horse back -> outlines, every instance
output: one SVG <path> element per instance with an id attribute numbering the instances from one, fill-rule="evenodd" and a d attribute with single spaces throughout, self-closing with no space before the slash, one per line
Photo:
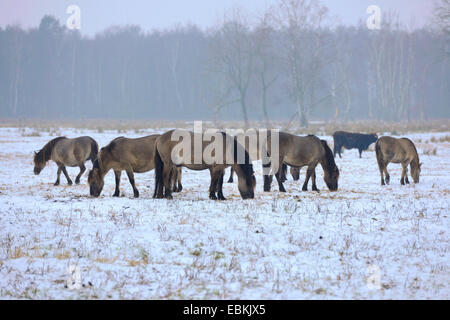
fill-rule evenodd
<path id="1" fill-rule="evenodd" d="M 280 132 L 279 139 L 279 150 L 282 161 L 291 166 L 301 167 L 315 162 L 318 163 L 325 155 L 325 150 L 320 139 L 313 135 L 305 136 L 303 137 Z"/>
<path id="2" fill-rule="evenodd" d="M 156 146 L 156 141 L 160 134 L 156 134 L 138 138 L 133 138 L 119 137 L 113 140 L 106 146 L 101 149 L 102 159 L 103 162 L 108 161 L 112 166 L 114 168 L 118 170 L 125 170 L 127 167 L 132 166 L 134 172 L 145 172 L 154 169 L 154 157 Z"/>
<path id="3" fill-rule="evenodd" d="M 85 162 L 90 156 L 93 144 L 92 140 L 96 143 L 93 139 L 87 136 L 83 136 L 78 138 L 68 139 L 64 139 L 59 141 L 55 144 L 54 149 L 52 154 L 52 158 L 54 161 L 62 163 L 67 166 L 78 166 Z"/>
<path id="4" fill-rule="evenodd" d="M 393 137 L 388 136 L 384 136 L 379 138 L 376 144 L 376 147 L 381 156 L 384 161 L 396 163 L 407 161 L 409 162 L 417 156 L 417 152 L 413 142 L 407 138 L 402 138 L 398 139 Z"/>

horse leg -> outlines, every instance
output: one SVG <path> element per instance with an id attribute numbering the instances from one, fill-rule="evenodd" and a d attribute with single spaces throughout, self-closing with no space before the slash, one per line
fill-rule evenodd
<path id="1" fill-rule="evenodd" d="M 400 182 L 403 185 L 405 185 L 405 176 L 407 181 L 407 168 L 408 164 L 402 163 L 402 172 Z"/>
<path id="2" fill-rule="evenodd" d="M 209 198 L 212 200 L 217 200 L 216 192 L 217 188 L 217 184 L 218 180 L 217 173 L 212 169 L 210 169 L 210 175 L 211 179 L 209 191 Z"/>
<path id="3" fill-rule="evenodd" d="M 387 170 L 387 163 L 384 167 L 385 179 L 386 184 L 389 184 L 390 180 L 390 176 Z"/>
<path id="4" fill-rule="evenodd" d="M 358 149 L 359 153 L 359 158 L 362 158 L 362 152 L 363 150 L 362 149 Z"/>
<path id="5" fill-rule="evenodd" d="M 408 173 L 408 165 L 406 165 L 405 172 L 405 183 L 408 184 L 409 184 Z"/>
<path id="6" fill-rule="evenodd" d="M 264 171 L 266 170 L 270 170 L 271 165 L 270 161 L 268 164 L 263 164 L 263 172 L 264 188 L 264 192 L 270 192 L 272 180 L 273 180 L 273 175 L 264 175 Z"/>
<path id="7" fill-rule="evenodd" d="M 165 198 L 169 199 L 173 199 L 172 195 L 170 194 L 172 193 L 171 188 L 171 184 L 172 168 L 168 166 L 164 166 L 163 171 L 163 181 L 165 190 L 164 195 Z"/>
<path id="8" fill-rule="evenodd" d="M 226 199 L 223 194 L 223 182 L 225 171 L 223 170 L 220 174 L 218 178 L 217 186 L 218 192 L 217 191 L 217 196 L 219 200 L 226 200 Z"/>
<path id="9" fill-rule="evenodd" d="M 181 192 L 183 188 L 181 181 L 182 179 L 182 171 L 181 167 L 177 167 L 177 180 L 178 188 L 178 192 Z"/>
<path id="10" fill-rule="evenodd" d="M 68 174 L 66 170 L 66 168 L 63 164 L 62 167 L 62 171 L 64 174 L 66 178 L 69 185 L 72 185 L 73 183 Z"/>
<path id="11" fill-rule="evenodd" d="M 315 191 L 319 192 L 319 191 L 316 184 L 316 176 L 315 167 L 312 171 L 311 177 L 312 183 L 312 190 Z"/>
<path id="12" fill-rule="evenodd" d="M 178 180 L 177 168 L 174 166 L 172 169 L 172 170 L 171 184 L 172 192 L 176 192 L 178 191 L 177 186 L 177 178 Z"/>
<path id="13" fill-rule="evenodd" d="M 75 184 L 79 184 L 80 183 L 80 179 L 83 173 L 85 172 L 86 168 L 84 164 L 83 163 L 78 167 L 80 167 L 80 171 L 75 180 Z"/>
<path id="14" fill-rule="evenodd" d="M 130 183 L 133 189 L 135 199 L 139 197 L 139 192 L 135 185 L 134 175 L 133 171 L 131 167 L 130 167 L 126 169 L 126 172 Z"/>
<path id="15" fill-rule="evenodd" d="M 282 192 L 286 192 L 286 191 L 283 185 L 282 174 L 283 169 L 282 167 L 280 168 L 279 169 L 275 175 L 279 186 L 279 191 Z"/>
<path id="16" fill-rule="evenodd" d="M 307 170 L 305 179 L 302 189 L 302 191 L 306 191 L 308 190 L 307 186 L 309 182 L 309 180 L 312 174 L 312 171 L 310 167 L 308 167 Z"/>
<path id="17" fill-rule="evenodd" d="M 385 185 L 384 176 L 383 177 L 384 167 L 383 169 L 382 164 L 379 163 L 379 168 L 381 179 L 381 185 Z"/>
<path id="18" fill-rule="evenodd" d="M 233 183 L 233 179 L 234 171 L 233 167 L 231 167 L 229 179 L 228 179 L 227 183 Z"/>
<path id="19" fill-rule="evenodd" d="M 281 181 L 284 183 L 287 179 L 286 175 L 287 173 L 287 165 L 283 163 L 281 169 Z"/>
<path id="20" fill-rule="evenodd" d="M 334 147 L 333 154 L 335 158 L 337 153 L 338 154 L 339 154 L 340 159 L 341 157 L 341 153 L 342 145 L 339 145 L 338 143 L 334 145 Z"/>
<path id="21" fill-rule="evenodd" d="M 120 193 L 120 189 L 119 189 L 121 174 L 121 170 L 114 170 L 115 178 L 115 191 L 113 195 L 113 197 L 119 197 Z"/>
<path id="22" fill-rule="evenodd" d="M 54 186 L 58 186 L 60 183 L 60 175 L 62 170 L 62 166 L 58 166 L 57 175 L 57 179 L 55 183 L 54 182 Z"/>

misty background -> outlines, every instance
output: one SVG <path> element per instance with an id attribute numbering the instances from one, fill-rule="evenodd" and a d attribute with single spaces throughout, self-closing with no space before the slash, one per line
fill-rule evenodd
<path id="1" fill-rule="evenodd" d="M 40 11 L 48 8 L 49 1 L 35 2 L 25 11 L 33 12 L 19 24 L 4 14 L 20 10 L 10 2 L 7 10 L 0 10 L 0 118 L 85 118 L 207 120 L 260 120 L 268 123 L 272 120 L 296 121 L 304 127 L 312 120 L 339 120 L 376 119 L 393 121 L 450 117 L 450 91 L 449 0 L 438 1 L 432 6 L 423 6 L 431 12 L 426 18 L 419 16 L 417 20 L 406 21 L 402 7 L 414 16 L 414 6 L 405 4 L 397 10 L 381 10 L 381 30 L 369 30 L 365 23 L 369 13 L 356 21 L 353 6 L 342 7 L 342 18 L 324 2 L 313 0 L 261 1 L 246 7 L 228 7 L 189 22 L 181 19 L 182 11 L 173 16 L 181 23 L 165 28 L 161 22 L 155 30 L 144 24 L 136 24 L 130 13 L 117 11 L 118 23 L 97 31 L 105 22 L 89 29 L 83 33 L 84 16 L 89 17 L 94 2 L 81 8 L 81 30 L 70 30 L 65 26 L 68 15 L 43 15 L 35 26 L 29 25 Z M 70 4 L 60 1 L 61 13 Z M 97 10 L 102 7 L 95 2 Z M 40 10 L 32 10 L 39 5 Z"/>

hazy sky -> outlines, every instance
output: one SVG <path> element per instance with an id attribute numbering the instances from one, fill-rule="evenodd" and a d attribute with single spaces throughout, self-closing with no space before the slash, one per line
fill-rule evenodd
<path id="1" fill-rule="evenodd" d="M 276 3 L 276 0 L 142 0 L 22 0 L 0 0 L 0 27 L 11 24 L 18 24 L 25 28 L 38 26 L 40 20 L 44 14 L 51 14 L 64 23 L 70 15 L 66 13 L 68 5 L 77 4 L 81 10 L 81 33 L 88 35 L 92 35 L 112 25 L 138 24 L 145 30 L 170 28 L 179 23 L 183 24 L 193 23 L 203 28 L 211 27 L 225 9 L 237 6 L 255 14 Z M 402 22 L 409 24 L 413 18 L 415 27 L 420 27 L 426 24 L 431 14 L 433 4 L 433 0 L 321 0 L 330 10 L 330 14 L 339 22 L 349 25 L 356 25 L 359 20 L 366 21 L 367 17 L 366 10 L 369 5 L 378 5 L 382 11 L 394 9 L 399 13 Z"/>

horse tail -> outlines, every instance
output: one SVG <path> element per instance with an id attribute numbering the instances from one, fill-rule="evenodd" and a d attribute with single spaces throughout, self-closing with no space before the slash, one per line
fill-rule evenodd
<path id="1" fill-rule="evenodd" d="M 155 188 L 153 196 L 155 199 L 158 195 L 161 196 L 161 192 L 159 192 L 159 188 L 160 189 L 162 190 L 163 184 L 163 170 L 164 164 L 158 151 L 158 147 L 156 145 L 155 152 L 154 160 L 155 168 Z"/>
<path id="2" fill-rule="evenodd" d="M 93 164 L 96 159 L 97 159 L 98 155 L 98 148 L 99 150 L 98 143 L 93 139 L 91 139 L 91 150 L 89 158 L 92 162 Z"/>
<path id="3" fill-rule="evenodd" d="M 377 161 L 380 169 L 383 169 L 383 160 L 381 148 L 379 144 L 379 140 L 378 140 L 375 145 L 375 149 Z"/>

